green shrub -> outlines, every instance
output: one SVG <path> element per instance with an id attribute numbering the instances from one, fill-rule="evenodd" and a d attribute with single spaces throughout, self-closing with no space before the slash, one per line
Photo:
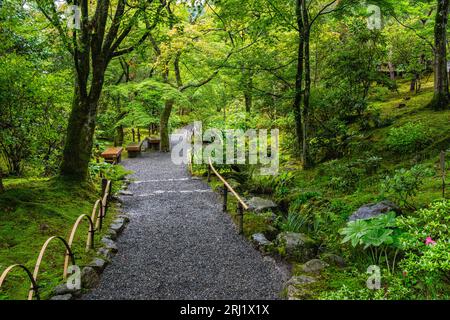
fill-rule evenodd
<path id="1" fill-rule="evenodd" d="M 339 274 L 333 273 L 333 279 L 330 283 L 330 288 L 327 290 L 322 290 L 318 298 L 322 300 L 398 300 L 412 300 L 417 298 L 417 296 L 412 288 L 406 285 L 404 279 L 397 275 L 393 276 L 385 273 L 381 269 L 381 288 L 378 290 L 374 290 L 367 288 L 367 281 L 369 274 L 365 272 L 354 269 L 347 271 L 340 270 Z"/>
<path id="2" fill-rule="evenodd" d="M 290 193 L 294 179 L 294 174 L 291 172 L 283 172 L 278 175 L 279 176 L 274 177 L 273 183 L 274 187 L 274 191 L 275 199 L 280 200 L 284 198 Z"/>
<path id="3" fill-rule="evenodd" d="M 367 288 L 363 288 L 356 290 L 348 287 L 344 284 L 342 287 L 337 290 L 333 291 L 326 291 L 320 294 L 319 297 L 320 300 L 384 300 L 384 290 L 378 290 L 374 291 Z"/>
<path id="4" fill-rule="evenodd" d="M 332 199 L 329 206 L 328 210 L 336 214 L 341 217 L 343 221 L 347 220 L 348 218 L 354 210 L 354 208 L 346 202 L 338 199 Z"/>
<path id="5" fill-rule="evenodd" d="M 405 236 L 402 240 L 402 245 L 408 250 L 405 255 L 405 259 L 400 263 L 408 285 L 413 286 L 424 292 L 428 297 L 435 298 L 440 297 L 447 292 L 447 297 L 450 288 L 449 284 L 450 264 L 450 232 L 449 228 L 450 222 L 450 201 L 439 201 L 430 205 L 429 208 L 417 211 L 415 215 L 407 217 L 402 217 L 398 219 L 398 224 L 405 232 Z"/>
<path id="6" fill-rule="evenodd" d="M 340 229 L 345 224 L 345 220 L 351 210 L 338 201 L 330 201 L 323 199 L 313 192 L 309 192 L 302 195 L 293 202 L 289 208 L 289 213 L 287 219 L 279 221 L 278 227 L 283 230 L 286 229 L 285 223 L 290 226 L 295 225 L 299 231 L 313 235 L 315 240 L 329 249 L 339 253 L 342 246 L 339 243 L 339 236 L 336 231 Z M 304 202 L 303 197 L 310 198 Z"/>
<path id="7" fill-rule="evenodd" d="M 342 163 L 336 160 L 333 160 L 324 165 L 325 169 L 331 176 L 328 185 L 332 189 L 346 192 L 350 192 L 354 191 L 354 190 L 364 174 L 364 170 L 356 166 L 352 163 Z"/>
<path id="8" fill-rule="evenodd" d="M 383 159 L 381 157 L 375 156 L 370 156 L 368 157 L 363 159 L 359 159 L 355 161 L 355 165 L 359 166 L 361 168 L 365 171 L 365 173 L 369 175 L 377 173 L 381 165 L 381 163 Z"/>
<path id="9" fill-rule="evenodd" d="M 345 163 L 337 160 L 331 161 L 323 165 L 323 174 L 328 173 L 331 177 L 328 183 L 328 186 L 333 189 L 350 193 L 354 190 L 365 176 L 375 174 L 380 167 L 382 158 L 375 156 L 368 156 L 367 158 L 359 159 Z"/>
<path id="10" fill-rule="evenodd" d="M 424 182 L 425 178 L 432 176 L 434 174 L 432 170 L 423 165 L 417 165 L 409 170 L 404 169 L 396 170 L 394 175 L 386 177 L 382 183 L 382 194 L 390 197 L 395 199 L 400 205 L 405 206 L 411 206 L 410 199 L 415 196 L 416 196 Z"/>
<path id="11" fill-rule="evenodd" d="M 434 239 L 439 239 L 446 240 L 450 239 L 450 201 L 438 201 L 431 204 L 429 208 L 419 210 L 414 215 L 406 217 L 399 217 L 399 225 L 411 234 L 415 235 L 416 239 L 415 243 L 419 242 L 423 243 L 428 236 Z M 414 247 L 413 243 L 412 247 Z"/>
<path id="12" fill-rule="evenodd" d="M 294 176 L 293 172 L 282 172 L 276 176 L 265 176 L 257 174 L 253 172 L 248 175 L 249 179 L 245 184 L 246 189 L 251 192 L 263 194 L 273 194 L 274 198 L 278 201 L 285 199 L 290 193 L 292 189 L 294 180 Z"/>
<path id="13" fill-rule="evenodd" d="M 376 86 L 376 87 L 371 88 L 370 92 L 370 96 L 373 101 L 379 101 L 384 102 L 389 100 L 389 95 L 391 94 L 391 90 L 389 88 L 385 87 Z"/>
<path id="14" fill-rule="evenodd" d="M 309 200 L 320 197 L 321 195 L 320 193 L 316 192 L 304 192 L 297 196 L 290 204 L 289 208 L 289 212 L 298 212 L 300 211 L 302 206 L 306 204 Z"/>
<path id="15" fill-rule="evenodd" d="M 414 123 L 410 122 L 401 127 L 395 128 L 390 129 L 386 142 L 389 149 L 395 152 L 402 153 L 411 153 L 419 150 L 423 148 L 430 140 L 430 133 L 428 129 L 421 123 Z"/>
<path id="16" fill-rule="evenodd" d="M 272 193 L 274 188 L 273 184 L 273 180 L 272 177 L 253 174 L 251 178 L 246 185 L 248 191 L 260 194 L 270 194 Z"/>
<path id="17" fill-rule="evenodd" d="M 123 166 L 119 165 L 113 165 L 105 162 L 97 163 L 92 161 L 89 165 L 89 174 L 92 181 L 98 180 L 102 178 L 105 178 L 112 181 L 113 188 L 113 192 L 119 191 L 122 185 L 113 182 L 123 180 L 127 175 L 132 173 L 131 171 L 127 171 Z"/>
<path id="18" fill-rule="evenodd" d="M 433 245 L 424 245 L 420 244 L 421 249 L 407 252 L 404 259 L 400 263 L 405 279 L 406 284 L 410 287 L 418 289 L 429 298 L 435 299 L 440 298 L 448 299 L 450 290 L 449 278 L 450 270 L 450 244 L 448 240 L 442 240 Z"/>

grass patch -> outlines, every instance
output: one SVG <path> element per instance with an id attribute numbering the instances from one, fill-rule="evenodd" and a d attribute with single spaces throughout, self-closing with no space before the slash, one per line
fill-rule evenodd
<path id="1" fill-rule="evenodd" d="M 5 179 L 6 191 L 0 195 L 0 272 L 10 265 L 19 263 L 24 265 L 33 271 L 36 260 L 43 243 L 51 236 L 61 236 L 67 240 L 72 227 L 76 219 L 82 214 L 91 214 L 94 203 L 100 196 L 100 186 L 94 186 L 89 184 L 75 185 L 67 181 L 55 179 Z M 52 288 L 62 280 L 63 263 L 65 250 L 62 243 L 56 241 L 49 246 L 44 258 L 38 278 L 42 298 L 47 298 L 51 293 Z M 10 273 L 4 286 L 5 290 L 0 291 L 0 299 L 26 299 L 28 290 L 30 284 L 25 274 L 18 269 Z M 81 267 L 88 263 L 94 252 L 85 253 L 85 247 L 88 228 L 88 224 L 85 220 L 78 230 L 73 246 L 77 264 Z M 114 208 L 108 212 L 106 226 L 114 215 Z M 98 246 L 100 237 L 96 235 L 96 246 Z"/>

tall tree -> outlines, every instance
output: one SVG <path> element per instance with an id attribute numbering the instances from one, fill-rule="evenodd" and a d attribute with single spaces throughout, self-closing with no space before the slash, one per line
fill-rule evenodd
<path id="1" fill-rule="evenodd" d="M 112 1 L 108 0 L 98 0 L 94 1 L 82 0 L 69 1 L 65 4 L 76 5 L 74 14 L 75 20 L 79 16 L 81 20 L 75 22 L 75 28 L 66 27 L 58 11 L 61 3 L 53 0 L 36 0 L 39 9 L 56 29 L 64 45 L 72 56 L 75 76 L 73 105 L 69 120 L 61 170 L 61 175 L 81 179 L 86 177 L 92 150 L 98 104 L 103 88 L 105 72 L 112 59 L 131 52 L 146 40 L 151 29 L 156 27 L 160 11 L 167 3 L 163 0 L 157 1 L 153 0 L 141 1 L 137 3 L 131 3 L 125 0 Z M 145 15 L 147 18 L 150 14 L 152 10 L 153 23 L 144 30 L 140 30 L 139 23 Z M 132 43 L 122 48 L 128 38 L 134 39 Z"/>
<path id="2" fill-rule="evenodd" d="M 437 10 L 435 18 L 435 23 L 434 36 L 435 40 L 434 57 L 435 70 L 434 97 L 431 105 L 436 110 L 443 110 L 448 108 L 450 102 L 449 89 L 449 85 L 447 59 L 447 30 L 449 7 L 449 0 L 437 0 Z"/>
<path id="3" fill-rule="evenodd" d="M 308 168 L 313 165 L 309 150 L 309 128 L 310 118 L 311 70 L 310 37 L 312 28 L 321 16 L 343 9 L 356 1 L 349 0 L 345 1 L 337 0 L 320 1 L 314 4 L 306 0 L 296 0 L 295 11 L 297 24 L 296 28 L 298 35 L 298 50 L 297 69 L 293 110 L 295 119 L 298 147 L 302 150 L 301 155 L 303 167 Z M 304 89 L 302 87 L 304 80 Z"/>
<path id="4" fill-rule="evenodd" d="M 181 93 L 183 93 L 190 89 L 198 89 L 208 84 L 214 79 L 229 60 L 232 55 L 241 52 L 254 43 L 237 48 L 233 47 L 226 55 L 221 62 L 202 79 L 198 79 L 184 83 L 182 72 L 180 66 L 183 56 L 187 51 L 188 44 L 197 43 L 201 40 L 197 35 L 192 42 L 192 38 L 184 38 L 186 35 L 182 27 L 176 23 L 180 23 L 180 19 L 171 7 L 172 2 L 168 1 L 166 8 L 168 16 L 168 25 L 169 31 L 177 37 L 170 39 L 164 44 L 167 52 L 163 53 L 160 43 L 150 34 L 150 39 L 156 56 L 163 60 L 163 69 L 162 73 L 163 81 L 175 88 Z M 175 102 L 175 99 L 166 99 L 160 118 L 160 136 L 161 142 L 160 147 L 160 151 L 165 152 L 170 152 L 169 126 L 169 122 Z M 197 19 L 193 19 L 191 13 L 190 22 L 191 26 L 195 27 Z M 173 69 L 174 79 L 170 79 L 170 69 Z M 180 41 L 184 44 L 180 47 L 178 43 L 170 43 Z"/>
<path id="5" fill-rule="evenodd" d="M 305 44 L 304 31 L 303 33 L 305 27 L 303 19 L 302 8 L 302 0 L 296 0 L 296 8 L 295 8 L 297 23 L 297 33 L 298 37 L 297 42 L 297 65 L 295 85 L 294 94 L 293 111 L 295 122 L 297 141 L 298 146 L 297 150 L 299 151 L 302 149 L 304 136 L 303 133 L 303 125 L 301 108 L 303 89 L 302 91 L 303 83 L 304 61 L 304 52 Z"/>
<path id="6" fill-rule="evenodd" d="M 3 179 L 3 173 L 1 167 L 0 169 L 0 193 L 4 192 Z"/>

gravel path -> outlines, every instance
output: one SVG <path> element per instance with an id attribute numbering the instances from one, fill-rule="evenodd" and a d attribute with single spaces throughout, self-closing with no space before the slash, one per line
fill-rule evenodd
<path id="1" fill-rule="evenodd" d="M 176 166 L 171 162 L 170 154 L 152 153 L 144 153 L 140 158 L 126 159 L 122 165 L 136 173 L 129 178 L 136 181 L 129 186 L 133 197 L 124 197 L 123 211 L 129 215 L 131 220 L 118 242 L 119 252 L 103 273 L 100 285 L 93 291 L 84 296 L 84 299 L 229 299 L 277 299 L 282 288 L 282 284 L 286 277 L 285 271 L 272 260 L 264 258 L 244 239 L 238 235 L 236 227 L 227 214 L 222 212 L 221 198 L 203 181 L 190 177 L 185 166 Z"/>

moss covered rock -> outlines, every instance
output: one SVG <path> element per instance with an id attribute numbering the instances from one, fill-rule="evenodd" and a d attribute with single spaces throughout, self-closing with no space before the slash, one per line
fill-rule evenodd
<path id="1" fill-rule="evenodd" d="M 299 233 L 287 232 L 283 232 L 278 235 L 276 241 L 277 248 L 280 255 L 294 261 L 305 262 L 315 257 L 315 242 L 305 234 Z"/>
<path id="2" fill-rule="evenodd" d="M 312 277 L 303 275 L 301 276 L 295 276 L 290 279 L 285 285 L 287 298 L 289 300 L 308 300 L 313 298 L 312 292 L 310 289 L 310 285 L 316 282 L 316 279 Z"/>
<path id="3" fill-rule="evenodd" d="M 329 266 L 327 263 L 321 260 L 317 259 L 312 259 L 304 264 L 302 267 L 302 271 L 306 273 L 317 274 L 319 273 L 324 269 Z"/>

